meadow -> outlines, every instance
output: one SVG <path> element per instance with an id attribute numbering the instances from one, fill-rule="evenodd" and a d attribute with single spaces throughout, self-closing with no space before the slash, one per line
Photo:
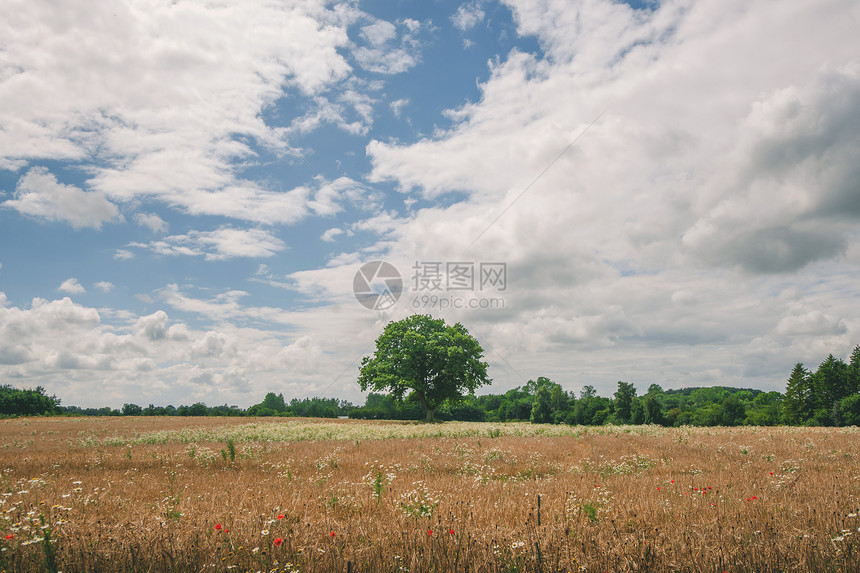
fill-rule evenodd
<path id="1" fill-rule="evenodd" d="M 463 423 L 426 424 L 345 420 L 126 417 L 122 418 L 25 418 L 0 421 L 0 571 L 436 571 L 544 572 L 567 571 L 742 572 L 859 571 L 860 531 L 860 431 L 856 428 L 665 428 L 653 426 L 578 427 L 519 423 Z"/>

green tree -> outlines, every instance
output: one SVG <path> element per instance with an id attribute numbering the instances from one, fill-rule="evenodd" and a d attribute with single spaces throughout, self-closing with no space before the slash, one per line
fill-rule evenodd
<path id="1" fill-rule="evenodd" d="M 633 383 L 618 381 L 618 388 L 614 395 L 615 398 L 614 407 L 617 418 L 620 423 L 629 424 L 632 420 L 632 412 L 633 400 L 636 395 L 636 391 Z"/>
<path id="2" fill-rule="evenodd" d="M 860 392 L 860 345 L 857 345 L 852 352 L 849 362 L 849 380 L 851 393 L 855 393 Z"/>
<path id="3" fill-rule="evenodd" d="M 545 388 L 548 390 L 559 385 L 548 378 L 540 375 L 536 380 L 529 380 L 522 389 L 527 394 L 535 396 L 539 388 Z"/>
<path id="4" fill-rule="evenodd" d="M 835 358 L 831 353 L 819 367 L 817 371 L 810 377 L 810 383 L 814 398 L 816 423 L 828 425 L 836 422 L 833 418 L 834 407 L 844 398 L 852 394 L 848 367 L 843 360 Z"/>
<path id="5" fill-rule="evenodd" d="M 270 409 L 280 413 L 285 412 L 287 408 L 283 394 L 276 394 L 272 392 L 268 392 L 261 404 L 262 407 Z"/>
<path id="6" fill-rule="evenodd" d="M 486 413 L 484 409 L 482 409 L 476 401 L 467 399 L 467 400 L 461 403 L 455 404 L 450 407 L 450 412 L 453 419 L 459 421 L 467 421 L 482 422 L 486 421 Z"/>
<path id="7" fill-rule="evenodd" d="M 419 401 L 424 409 L 426 421 L 432 422 L 438 409 L 447 401 L 456 402 L 466 394 L 473 394 L 478 387 L 491 382 L 487 375 L 488 364 L 482 361 L 483 350 L 475 338 L 459 323 L 449 327 L 442 319 L 434 319 L 428 315 L 413 315 L 403 320 L 389 323 L 376 341 L 376 351 L 373 357 L 363 358 L 358 382 L 362 390 L 389 391 L 396 400 L 401 401 L 407 392 Z"/>
<path id="8" fill-rule="evenodd" d="M 726 397 L 721 404 L 722 408 L 722 425 L 729 426 L 736 426 L 742 424 L 746 416 L 746 407 L 736 393 Z"/>
<path id="9" fill-rule="evenodd" d="M 544 386 L 540 386 L 535 393 L 533 405 L 530 416 L 531 423 L 548 423 L 552 421 L 552 412 L 550 391 Z"/>
<path id="10" fill-rule="evenodd" d="M 137 404 L 131 403 L 125 403 L 122 408 L 122 416 L 139 416 L 143 414 L 143 408 Z"/>
<path id="11" fill-rule="evenodd" d="M 631 406 L 631 417 L 630 419 L 631 423 L 637 425 L 644 424 L 646 419 L 646 414 L 645 410 L 644 403 L 641 399 L 637 398 L 633 398 Z"/>
<path id="12" fill-rule="evenodd" d="M 572 420 L 572 403 L 575 403 L 563 389 L 560 385 L 556 384 L 550 389 L 550 404 L 552 411 L 552 421 L 555 423 L 560 423 L 566 420 Z"/>
<path id="13" fill-rule="evenodd" d="M 814 406 L 809 372 L 801 363 L 797 363 L 789 377 L 783 402 L 783 418 L 786 423 L 792 425 L 797 425 L 802 424 L 811 418 L 812 413 Z"/>
<path id="14" fill-rule="evenodd" d="M 756 426 L 772 426 L 780 424 L 782 418 L 781 414 L 783 395 L 775 391 L 758 394 L 747 409 L 747 418 L 743 423 Z"/>
<path id="15" fill-rule="evenodd" d="M 598 396 L 593 386 L 587 385 L 582 390 L 579 398 L 575 403 L 573 411 L 573 421 L 580 425 L 602 425 L 608 416 L 611 403 L 609 399 Z"/>
<path id="16" fill-rule="evenodd" d="M 643 406 L 645 411 L 644 423 L 649 424 L 667 425 L 668 422 L 664 413 L 664 404 L 665 394 L 662 388 L 659 384 L 654 383 L 649 386 L 647 393 L 642 399 Z"/>
<path id="17" fill-rule="evenodd" d="M 842 423 L 847 426 L 856 426 L 860 425 L 860 394 L 854 394 L 842 399 L 839 404 L 840 415 Z"/>
<path id="18" fill-rule="evenodd" d="M 54 396 L 48 396 L 44 388 L 38 385 L 35 389 L 20 390 L 8 385 L 2 385 L 0 389 L 0 415 L 18 415 L 22 416 L 35 415 L 51 415 L 57 413 L 61 401 Z"/>

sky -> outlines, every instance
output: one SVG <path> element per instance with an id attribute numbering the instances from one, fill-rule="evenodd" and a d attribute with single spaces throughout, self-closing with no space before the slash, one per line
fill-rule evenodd
<path id="1" fill-rule="evenodd" d="M 333 397 L 363 404 L 356 376 L 386 323 L 420 312 L 463 324 L 482 344 L 493 384 L 479 391 L 501 393 L 543 375 L 578 393 L 587 384 L 608 397 L 624 379 L 644 392 L 653 382 L 667 388 L 720 385 L 782 391 L 796 361 L 814 369 L 830 353 L 846 359 L 860 338 L 860 13 L 854 0 L 672 0 L 622 3 L 605 0 L 511 0 L 287 1 L 119 0 L 109 3 L 0 0 L 0 275 L 0 384 L 45 389 L 68 405 L 191 404 L 251 406 L 272 391 L 290 398 Z"/>

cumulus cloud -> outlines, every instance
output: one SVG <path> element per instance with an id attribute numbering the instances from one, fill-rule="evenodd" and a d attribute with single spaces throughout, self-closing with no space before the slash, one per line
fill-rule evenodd
<path id="1" fill-rule="evenodd" d="M 860 65 L 851 64 L 840 69 L 825 69 L 806 85 L 783 87 L 754 103 L 743 123 L 742 137 L 736 153 L 734 177 L 721 179 L 715 184 L 729 187 L 712 191 L 717 201 L 707 214 L 694 224 L 685 236 L 686 243 L 711 261 L 739 265 L 750 272 L 786 272 L 795 270 L 815 261 L 834 257 L 845 252 L 850 234 L 860 220 L 860 141 L 856 136 L 860 127 Z"/>
<path id="2" fill-rule="evenodd" d="M 403 110 L 410 102 L 409 99 L 402 98 L 391 102 L 389 105 L 395 117 L 400 117 Z"/>
<path id="3" fill-rule="evenodd" d="M 108 281 L 100 281 L 95 283 L 95 287 L 102 292 L 106 293 L 112 291 L 115 285 Z"/>
<path id="4" fill-rule="evenodd" d="M 362 27 L 360 37 L 365 42 L 352 48 L 352 54 L 359 66 L 368 71 L 387 75 L 405 72 L 416 65 L 420 60 L 420 43 L 414 34 L 421 29 L 414 25 L 415 21 L 411 20 L 400 23 L 407 30 L 399 32 L 396 25 L 386 21 L 376 20 Z M 400 33 L 400 41 L 396 41 Z"/>
<path id="5" fill-rule="evenodd" d="M 321 235 L 321 239 L 326 242 L 334 242 L 338 236 L 344 233 L 343 229 L 337 228 L 330 228 Z"/>
<path id="6" fill-rule="evenodd" d="M 485 13 L 481 8 L 480 3 L 474 2 L 473 3 L 461 5 L 451 19 L 454 26 L 463 31 L 467 31 L 474 27 L 484 19 Z"/>
<path id="7" fill-rule="evenodd" d="M 308 212 L 301 209 L 305 194 L 275 192 L 240 176 L 238 163 L 255 156 L 251 141 L 278 153 L 285 147 L 277 131 L 264 123 L 261 112 L 290 89 L 306 95 L 320 94 L 349 76 L 352 68 L 338 51 L 348 45 L 347 27 L 363 16 L 358 10 L 314 0 L 298 4 L 278 5 L 262 1 L 235 8 L 184 2 L 154 6 L 132 2 L 119 6 L 70 10 L 66 18 L 58 19 L 50 3 L 32 1 L 0 22 L 0 34 L 5 40 L 0 105 L 0 168 L 20 169 L 38 160 L 88 160 L 86 190 L 61 184 L 41 167 L 32 168 L 21 180 L 17 197 L 5 204 L 27 214 L 67 222 L 77 227 L 96 227 L 119 216 L 111 201 L 156 200 L 192 214 L 225 216 L 266 223 L 293 222 Z M 137 221 L 163 231 L 163 226 L 151 217 Z M 402 56 L 397 55 L 389 65 L 393 72 Z"/>
<path id="8" fill-rule="evenodd" d="M 172 319 L 162 310 L 115 325 L 103 324 L 98 310 L 73 303 L 69 298 L 51 301 L 35 298 L 28 309 L 8 304 L 5 294 L 0 293 L 0 367 L 9 379 L 27 379 L 34 385 L 42 385 L 64 398 L 63 403 L 85 406 L 119 405 L 130 400 L 180 404 L 203 400 L 211 404 L 227 402 L 248 405 L 259 400 L 266 391 L 277 389 L 289 395 L 304 395 L 304 387 L 322 388 L 327 379 L 322 367 L 320 346 L 311 335 L 288 338 L 279 333 L 256 328 L 238 328 L 225 323 L 210 329 L 196 330 Z M 293 372 L 293 380 L 284 382 L 283 371 Z"/>
<path id="9" fill-rule="evenodd" d="M 174 235 L 145 244 L 139 243 L 131 244 L 136 247 L 147 248 L 160 255 L 179 256 L 202 256 L 207 260 L 224 260 L 239 257 L 253 258 L 270 257 L 287 248 L 285 243 L 270 232 L 258 229 L 238 229 L 226 227 L 212 231 L 192 231 L 183 235 Z"/>
<path id="10" fill-rule="evenodd" d="M 191 351 L 192 357 L 197 359 L 202 358 L 218 357 L 223 355 L 227 348 L 229 341 L 228 337 L 221 333 L 214 331 L 209 331 L 193 345 Z"/>
<path id="11" fill-rule="evenodd" d="M 13 198 L 4 202 L 0 205 L 14 209 L 23 214 L 51 221 L 65 222 L 77 229 L 84 228 L 100 229 L 105 222 L 116 221 L 122 218 L 117 207 L 107 199 L 103 193 L 92 191 L 86 191 L 74 186 L 59 183 L 56 176 L 43 167 L 33 167 L 19 179 Z"/>
<path id="12" fill-rule="evenodd" d="M 175 324 L 168 326 L 168 316 L 166 312 L 160 310 L 150 315 L 141 317 L 136 322 L 133 329 L 136 335 L 141 336 L 151 341 L 167 340 L 170 341 L 183 341 L 188 339 L 188 328 L 183 324 Z"/>
<path id="13" fill-rule="evenodd" d="M 505 260 L 511 284 L 504 312 L 446 313 L 470 321 L 510 363 L 553 369 L 534 356 L 564 348 L 567 357 L 587 351 L 588 380 L 628 376 L 624 361 L 646 360 L 649 376 L 684 384 L 683 371 L 695 371 L 701 382 L 751 384 L 744 375 L 779 388 L 784 380 L 766 380 L 766 374 L 799 350 L 788 333 L 809 328 L 835 349 L 847 349 L 859 330 L 856 321 L 841 321 L 854 311 L 836 313 L 834 321 L 789 318 L 773 297 L 806 278 L 794 273 L 814 265 L 819 276 L 835 277 L 858 235 L 857 50 L 860 46 L 837 13 L 803 3 L 667 2 L 652 10 L 636 10 L 625 4 L 593 0 L 570 4 L 538 0 L 510 0 L 520 33 L 536 36 L 547 56 L 514 51 L 491 65 L 489 79 L 480 85 L 481 99 L 448 111 L 452 126 L 414 143 L 371 141 L 366 150 L 373 164 L 370 181 L 392 181 L 404 192 L 434 204 L 398 222 L 388 257 L 408 266 L 410 260 Z M 736 347 L 749 367 L 721 366 L 720 349 Z M 697 346 L 696 357 L 688 360 L 670 349 Z M 648 348 L 659 349 L 663 366 L 647 358 Z M 831 294 L 852 309 L 842 290 Z"/>
<path id="14" fill-rule="evenodd" d="M 67 293 L 72 294 L 82 294 L 86 292 L 86 289 L 80 284 L 76 278 L 69 278 L 64 281 L 57 289 L 58 291 Z"/>
<path id="15" fill-rule="evenodd" d="M 139 213 L 134 216 L 134 220 L 140 225 L 145 227 L 156 233 L 166 232 L 168 228 L 168 223 L 155 213 Z"/>

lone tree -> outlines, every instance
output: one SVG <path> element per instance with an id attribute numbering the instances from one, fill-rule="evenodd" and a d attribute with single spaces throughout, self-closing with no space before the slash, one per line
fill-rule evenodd
<path id="1" fill-rule="evenodd" d="M 424 409 L 427 422 L 433 422 L 436 411 L 447 399 L 455 403 L 467 393 L 472 394 L 477 387 L 492 382 L 487 376 L 488 363 L 482 362 L 483 350 L 475 338 L 459 323 L 449 327 L 442 319 L 434 319 L 428 315 L 413 315 L 400 321 L 389 323 L 376 341 L 375 356 L 363 358 L 358 382 L 362 390 L 383 391 L 388 390 L 395 399 L 402 400 L 407 391 L 411 391 L 409 397 L 418 400 Z"/>

